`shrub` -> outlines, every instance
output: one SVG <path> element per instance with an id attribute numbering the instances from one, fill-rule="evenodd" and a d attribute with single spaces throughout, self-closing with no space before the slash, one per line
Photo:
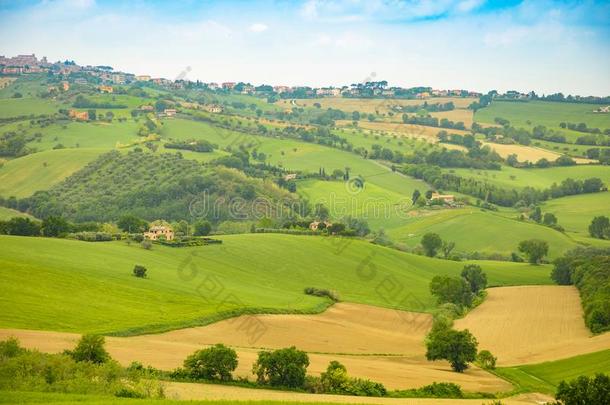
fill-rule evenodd
<path id="1" fill-rule="evenodd" d="M 547 242 L 545 241 L 534 239 L 529 240 L 525 240 L 520 242 L 518 247 L 519 251 L 525 254 L 531 264 L 538 264 L 544 256 L 548 254 L 549 247 Z"/>
<path id="2" fill-rule="evenodd" d="M 463 393 L 460 386 L 456 384 L 452 383 L 441 382 L 441 383 L 434 382 L 430 385 L 422 387 L 418 389 L 427 396 L 442 398 L 463 398 Z"/>
<path id="3" fill-rule="evenodd" d="M 477 363 L 481 368 L 486 369 L 492 370 L 495 369 L 497 358 L 493 356 L 491 352 L 487 350 L 482 350 L 478 353 L 477 358 Z"/>
<path id="4" fill-rule="evenodd" d="M 196 352 L 189 356 L 184 362 L 184 367 L 187 375 L 193 378 L 200 379 L 228 381 L 232 380 L 232 373 L 236 368 L 238 364 L 236 351 L 221 344 L 217 344 L 213 346 Z"/>
<path id="5" fill-rule="evenodd" d="M 15 357 L 25 351 L 25 349 L 21 348 L 19 342 L 16 338 L 12 337 L 4 341 L 0 341 L 0 360 Z"/>
<path id="6" fill-rule="evenodd" d="M 135 277 L 142 278 L 146 278 L 147 276 L 147 271 L 146 267 L 139 265 L 135 265 L 133 269 L 133 274 Z"/>
<path id="7" fill-rule="evenodd" d="M 257 381 L 261 384 L 268 384 L 272 386 L 279 386 L 295 388 L 304 386 L 306 371 L 309 364 L 309 360 L 308 356 L 305 352 L 298 350 L 294 347 L 281 349 L 273 351 L 263 351 L 259 352 L 257 361 L 254 363 L 252 371 L 257 377 Z"/>
<path id="8" fill-rule="evenodd" d="M 97 364 L 105 363 L 110 360 L 110 356 L 104 347 L 105 339 L 103 336 L 95 335 L 83 335 L 77 344 L 74 350 L 66 352 L 76 361 L 79 362 L 91 362 Z"/>
<path id="9" fill-rule="evenodd" d="M 304 289 L 305 294 L 310 295 L 322 297 L 326 297 L 330 299 L 335 302 L 339 302 L 340 300 L 339 295 L 335 292 L 330 290 L 324 289 L 320 289 L 313 287 L 308 287 Z"/>
<path id="10" fill-rule="evenodd" d="M 143 239 L 141 243 L 141 247 L 147 250 L 150 250 L 152 247 L 152 242 L 150 240 L 146 239 Z"/>

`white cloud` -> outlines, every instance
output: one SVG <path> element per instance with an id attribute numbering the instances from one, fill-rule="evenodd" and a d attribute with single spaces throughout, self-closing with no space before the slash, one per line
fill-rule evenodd
<path id="1" fill-rule="evenodd" d="M 252 32 L 258 33 L 266 31 L 269 27 L 266 24 L 262 23 L 255 23 L 251 25 L 250 24 L 249 30 Z"/>

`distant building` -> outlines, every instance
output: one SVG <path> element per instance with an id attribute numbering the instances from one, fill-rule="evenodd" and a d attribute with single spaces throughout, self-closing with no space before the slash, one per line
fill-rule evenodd
<path id="1" fill-rule="evenodd" d="M 84 85 L 86 85 L 88 83 L 86 79 L 84 78 L 76 78 L 74 81 L 75 84 Z"/>
<path id="2" fill-rule="evenodd" d="M 163 236 L 166 240 L 174 240 L 174 234 L 173 230 L 169 227 L 164 226 L 152 226 L 149 231 L 144 233 L 144 237 L 150 240 L 157 240 Z"/>
<path id="3" fill-rule="evenodd" d="M 98 88 L 98 90 L 102 93 L 113 93 L 113 87 L 111 86 L 104 85 L 100 85 Z"/>
<path id="4" fill-rule="evenodd" d="M 226 82 L 222 83 L 222 88 L 225 89 L 230 90 L 234 88 L 236 84 L 235 82 Z"/>
<path id="5" fill-rule="evenodd" d="M 290 90 L 292 89 L 288 86 L 273 86 L 274 93 L 275 92 L 279 94 L 292 91 Z"/>
<path id="6" fill-rule="evenodd" d="M 291 173 L 293 174 L 287 174 L 283 176 L 283 179 L 286 181 L 293 180 L 297 178 L 297 174 L 295 173 Z"/>
<path id="7" fill-rule="evenodd" d="M 89 116 L 88 112 L 84 111 L 70 110 L 69 113 L 69 117 L 76 120 L 81 121 L 87 121 L 89 120 Z"/>
<path id="8" fill-rule="evenodd" d="M 223 109 L 223 107 L 219 105 L 213 104 L 211 105 L 207 105 L 205 106 L 205 110 L 211 113 L 222 113 Z"/>
<path id="9" fill-rule="evenodd" d="M 430 93 L 428 92 L 423 92 L 416 94 L 416 98 L 419 99 L 425 99 L 430 97 Z"/>
<path id="10" fill-rule="evenodd" d="M 451 203 L 455 202 L 455 198 L 454 195 L 450 195 L 450 194 L 445 195 L 434 192 L 432 194 L 430 199 L 433 200 L 440 200 L 444 202 L 445 203 Z"/>
<path id="11" fill-rule="evenodd" d="M 151 105 L 143 105 L 139 107 L 139 110 L 144 111 L 150 111 L 148 112 L 154 111 L 154 107 Z"/>
<path id="12" fill-rule="evenodd" d="M 137 75 L 136 77 L 135 75 L 135 80 L 138 81 L 149 81 L 151 80 L 151 76 L 147 75 Z"/>
<path id="13" fill-rule="evenodd" d="M 255 91 L 255 87 L 250 85 L 244 85 L 241 92 L 243 94 L 251 94 Z"/>
<path id="14" fill-rule="evenodd" d="M 64 91 L 68 91 L 70 88 L 70 86 L 68 82 L 66 81 L 62 81 L 61 83 L 62 87 L 63 92 Z"/>
<path id="15" fill-rule="evenodd" d="M 164 115 L 167 117 L 172 117 L 176 115 L 177 111 L 176 109 L 165 109 L 164 111 Z"/>
<path id="16" fill-rule="evenodd" d="M 341 92 L 341 89 L 335 88 L 320 88 L 315 90 L 315 94 L 318 96 L 332 96 L 337 97 L 335 96 L 340 96 Z"/>
<path id="17" fill-rule="evenodd" d="M 319 230 L 321 224 L 323 224 L 326 226 L 323 228 L 327 228 L 331 226 L 333 224 L 327 221 L 313 221 L 309 226 L 310 230 L 315 231 Z"/>
<path id="18" fill-rule="evenodd" d="M 15 75 L 19 75 L 22 73 L 23 69 L 22 67 L 11 66 L 7 66 L 2 69 L 2 73 L 4 74 Z"/>

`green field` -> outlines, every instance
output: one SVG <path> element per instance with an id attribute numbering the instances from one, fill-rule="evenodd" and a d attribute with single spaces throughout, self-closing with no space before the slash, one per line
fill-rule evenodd
<path id="1" fill-rule="evenodd" d="M 20 158 L 6 162 L 0 169 L 0 195 L 4 197 L 16 196 L 20 198 L 32 195 L 35 191 L 48 189 L 84 166 L 106 150 L 100 149 L 62 149 L 58 150 L 51 150 L 24 156 Z"/>
<path id="2" fill-rule="evenodd" d="M 547 201 L 542 207 L 542 211 L 554 213 L 557 217 L 559 223 L 568 231 L 577 233 L 582 236 L 588 236 L 588 227 L 593 217 L 602 215 L 610 217 L 610 192 L 603 192 L 599 193 L 564 197 Z"/>
<path id="3" fill-rule="evenodd" d="M 558 384 L 563 380 L 570 380 L 582 375 L 591 376 L 597 373 L 610 373 L 610 350 L 603 351 L 582 355 L 560 360 L 537 364 L 503 368 L 498 368 L 495 372 L 499 375 L 509 380 L 523 391 L 540 392 L 554 394 Z"/>
<path id="4" fill-rule="evenodd" d="M 542 189 L 548 188 L 554 183 L 560 184 L 562 180 L 567 178 L 578 179 L 582 180 L 587 178 L 596 177 L 600 178 L 607 186 L 610 185 L 610 166 L 604 165 L 577 165 L 579 166 L 561 167 L 556 167 L 540 169 L 526 169 L 503 166 L 501 170 L 454 169 L 449 169 L 445 172 L 453 173 L 468 178 L 472 178 L 490 183 L 504 188 L 515 189 L 520 189 L 527 186 Z"/>
<path id="5" fill-rule="evenodd" d="M 244 234 L 221 237 L 223 244 L 192 248 L 172 248 L 155 245 L 151 251 L 121 242 L 93 243 L 58 239 L 0 236 L 3 253 L 0 260 L 0 327 L 9 327 L 64 331 L 97 332 L 154 331 L 202 324 L 217 316 L 218 312 L 248 308 L 259 311 L 321 311 L 327 304 L 325 299 L 304 295 L 303 288 L 310 286 L 335 289 L 345 301 L 427 312 L 436 306 L 428 290 L 429 281 L 436 274 L 457 275 L 465 264 L 407 254 L 354 239 L 268 234 Z M 506 262 L 480 262 L 492 285 L 548 284 L 550 267 Z M 379 289 L 389 279 L 405 288 L 392 298 Z M 135 264 L 147 266 L 149 279 L 137 279 L 130 273 Z"/>
<path id="6" fill-rule="evenodd" d="M 63 107 L 61 105 L 51 100 L 36 98 L 12 98 L 8 99 L 0 99 L 0 118 L 15 117 L 17 116 L 35 114 L 33 115 L 49 114 L 57 112 L 58 109 Z"/>
<path id="7" fill-rule="evenodd" d="M 32 218 L 30 215 L 8 208 L 0 206 L 0 220 L 7 220 L 16 217 L 27 217 Z"/>
<path id="8" fill-rule="evenodd" d="M 425 233 L 431 232 L 438 233 L 443 240 L 456 242 L 455 251 L 470 252 L 501 253 L 505 255 L 515 252 L 520 241 L 528 239 L 541 239 L 549 242 L 549 258 L 561 256 L 565 251 L 577 246 L 575 242 L 567 236 L 550 228 L 527 222 L 523 222 L 490 212 L 469 208 L 462 209 L 444 210 L 433 212 L 425 212 L 420 216 L 416 216 L 406 221 L 404 225 L 387 229 L 389 236 L 394 240 L 413 247 L 419 244 L 422 237 Z"/>
<path id="9" fill-rule="evenodd" d="M 537 125 L 542 125 L 565 134 L 567 139 L 573 142 L 579 137 L 587 134 L 560 128 L 559 123 L 564 122 L 569 122 L 577 124 L 583 122 L 590 128 L 598 128 L 602 130 L 610 128 L 610 114 L 592 113 L 599 105 L 588 104 L 539 101 L 519 102 L 495 101 L 490 106 L 480 109 L 475 115 L 475 122 L 493 124 L 496 117 L 508 119 L 514 127 L 532 128 Z"/>

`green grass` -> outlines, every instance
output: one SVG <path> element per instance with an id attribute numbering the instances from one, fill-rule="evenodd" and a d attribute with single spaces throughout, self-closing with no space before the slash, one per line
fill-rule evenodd
<path id="1" fill-rule="evenodd" d="M 0 206 L 0 220 L 7 220 L 16 217 L 26 217 L 33 218 L 33 217 L 27 214 L 8 208 Z"/>
<path id="2" fill-rule="evenodd" d="M 3 248 L 0 260 L 0 327 L 9 327 L 80 332 L 139 332 L 164 330 L 202 324 L 218 319 L 219 312 L 248 309 L 256 311 L 321 311 L 328 303 L 323 299 L 303 294 L 303 288 L 310 286 L 334 289 L 346 301 L 418 311 L 430 311 L 436 306 L 428 290 L 430 280 L 435 274 L 457 275 L 465 264 L 412 255 L 353 239 L 269 234 L 244 234 L 221 237 L 223 244 L 192 248 L 172 248 L 155 245 L 151 251 L 121 242 L 92 243 L 58 239 L 0 236 L 0 244 Z M 492 285 L 549 284 L 550 267 L 504 262 L 480 262 Z M 149 279 L 137 279 L 130 274 L 135 263 L 148 267 Z M 390 280 L 402 287 L 392 299 L 384 289 Z"/>
<path id="3" fill-rule="evenodd" d="M 61 106 L 57 103 L 51 100 L 36 98 L 27 98 L 18 98 L 0 99 L 0 118 L 15 117 L 17 116 L 35 114 L 33 115 L 50 114 L 56 112 Z"/>
<path id="4" fill-rule="evenodd" d="M 610 185 L 610 166 L 606 165 L 577 165 L 579 166 L 561 167 L 556 167 L 541 169 L 525 169 L 502 166 L 501 170 L 456 169 L 449 169 L 445 172 L 451 172 L 466 178 L 472 178 L 490 183 L 504 188 L 515 189 L 520 189 L 527 186 L 542 189 L 548 188 L 554 183 L 558 184 L 563 180 L 567 178 L 578 179 L 584 179 L 594 177 L 600 178 L 606 185 Z"/>
<path id="5" fill-rule="evenodd" d="M 604 130 L 610 128 L 610 114 L 597 114 L 592 111 L 600 106 L 589 104 L 549 102 L 545 101 L 517 102 L 495 101 L 488 107 L 478 110 L 474 117 L 476 122 L 493 124 L 496 117 L 507 119 L 516 127 L 532 128 L 537 125 L 544 125 L 548 128 L 564 133 L 567 139 L 573 142 L 579 137 L 587 134 L 559 128 L 559 122 L 586 123 L 588 127 Z M 527 121 L 531 122 L 530 126 Z"/>
<path id="6" fill-rule="evenodd" d="M 516 220 L 487 211 L 484 212 L 473 208 L 463 208 L 465 209 L 442 210 L 406 220 L 403 225 L 388 229 L 388 235 L 394 240 L 412 247 L 420 243 L 423 234 L 430 232 L 438 233 L 443 240 L 452 241 L 456 243 L 455 251 L 470 252 L 501 253 L 508 256 L 511 252 L 517 252 L 517 247 L 520 241 L 533 238 L 545 240 L 550 244 L 549 255 L 552 259 L 561 255 L 566 251 L 578 245 L 567 236 L 550 228 L 535 224 Z"/>
<path id="7" fill-rule="evenodd" d="M 593 217 L 603 215 L 610 217 L 610 192 L 602 192 L 600 193 L 588 194 L 564 197 L 547 201 L 542 207 L 543 212 L 549 212 L 553 213 L 557 216 L 559 224 L 564 227 L 567 231 L 574 232 L 582 236 L 588 237 L 588 227 L 592 221 Z"/>
<path id="8" fill-rule="evenodd" d="M 46 151 L 24 156 L 7 162 L 0 168 L 0 195 L 5 197 L 14 196 L 21 198 L 32 195 L 35 191 L 48 189 L 84 166 L 105 151 L 104 149 L 62 149 Z"/>
<path id="9" fill-rule="evenodd" d="M 539 364 L 500 368 L 496 369 L 496 374 L 508 380 L 517 386 L 520 390 L 528 392 L 540 392 L 552 394 L 554 393 L 559 383 L 563 380 L 570 380 L 582 375 L 591 376 L 597 373 L 610 373 L 610 350 L 597 352 Z"/>

